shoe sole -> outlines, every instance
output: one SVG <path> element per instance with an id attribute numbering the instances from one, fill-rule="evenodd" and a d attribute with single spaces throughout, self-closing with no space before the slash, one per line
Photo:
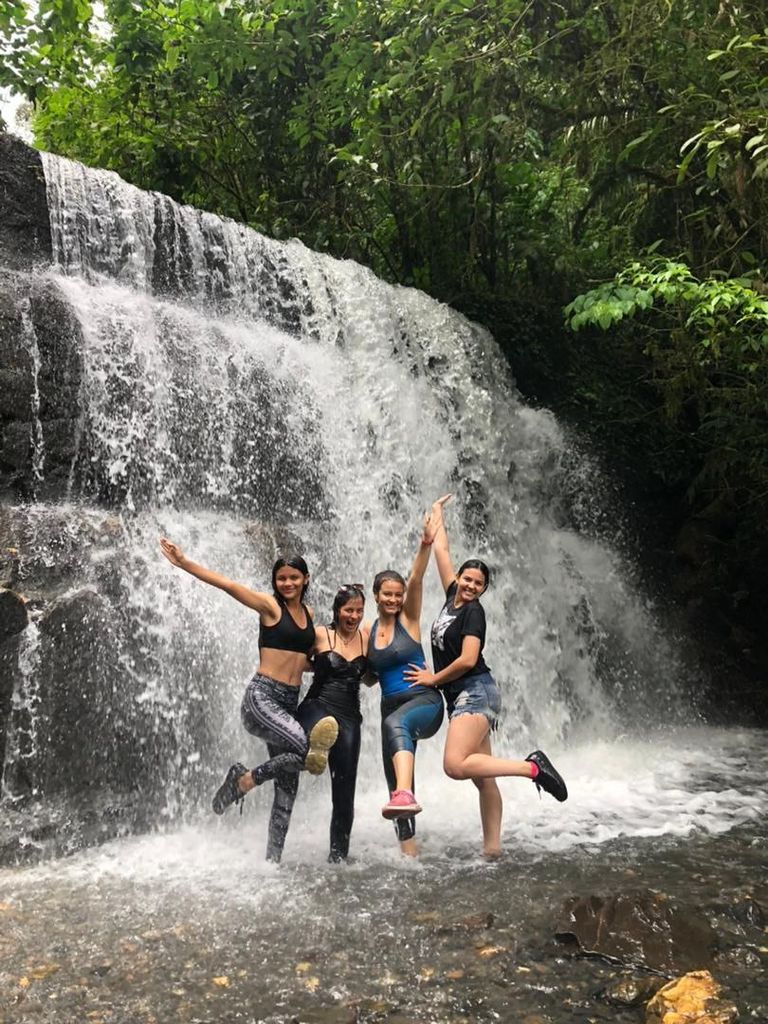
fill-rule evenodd
<path id="1" fill-rule="evenodd" d="M 332 717 L 328 716 L 318 721 L 310 731 L 308 738 L 309 742 L 309 750 L 305 759 L 305 768 L 310 774 L 319 775 L 325 771 L 328 761 L 328 753 L 337 740 L 339 730 L 337 721 Z"/>
<path id="2" fill-rule="evenodd" d="M 414 804 L 406 807 L 393 807 L 385 806 L 382 810 L 382 816 L 388 820 L 395 820 L 401 818 L 414 816 L 422 811 L 422 806 L 418 804 Z"/>

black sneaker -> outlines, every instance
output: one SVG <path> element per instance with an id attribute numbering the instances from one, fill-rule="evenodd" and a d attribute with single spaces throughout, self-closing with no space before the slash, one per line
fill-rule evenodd
<path id="1" fill-rule="evenodd" d="M 524 759 L 527 761 L 536 764 L 539 770 L 537 776 L 532 780 L 539 791 L 543 789 L 560 802 L 564 802 L 568 796 L 567 788 L 563 780 L 546 755 L 540 750 L 536 750 Z"/>
<path id="2" fill-rule="evenodd" d="M 237 803 L 243 800 L 245 795 L 238 786 L 238 781 L 241 776 L 247 773 L 247 769 L 242 763 L 235 763 L 230 768 L 224 781 L 217 791 L 212 802 L 213 812 L 220 815 L 233 803 Z"/>

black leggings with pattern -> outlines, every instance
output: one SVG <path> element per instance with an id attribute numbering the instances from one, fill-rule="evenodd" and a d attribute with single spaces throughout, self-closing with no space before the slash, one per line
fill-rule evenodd
<path id="1" fill-rule="evenodd" d="M 242 722 L 247 731 L 266 742 L 270 759 L 252 770 L 253 781 L 258 785 L 274 779 L 274 795 L 269 824 L 266 856 L 268 860 L 280 862 L 299 782 L 299 773 L 303 768 L 308 748 L 307 733 L 297 719 L 299 687 L 283 683 L 257 673 L 247 686 L 241 708 Z"/>

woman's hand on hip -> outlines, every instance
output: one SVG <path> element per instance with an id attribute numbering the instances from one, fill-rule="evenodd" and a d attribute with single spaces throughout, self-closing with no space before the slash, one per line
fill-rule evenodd
<path id="1" fill-rule="evenodd" d="M 407 680 L 410 686 L 435 686 L 435 675 L 428 670 L 425 665 L 420 666 L 414 663 L 410 663 L 403 673 L 403 678 Z"/>

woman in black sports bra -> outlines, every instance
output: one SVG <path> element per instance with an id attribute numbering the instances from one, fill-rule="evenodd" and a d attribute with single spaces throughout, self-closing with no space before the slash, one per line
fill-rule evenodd
<path id="1" fill-rule="evenodd" d="M 242 721 L 247 731 L 265 741 L 270 755 L 268 761 L 250 770 L 239 762 L 232 765 L 213 800 L 213 811 L 221 815 L 230 804 L 238 802 L 254 787 L 273 779 L 275 791 L 269 826 L 267 860 L 280 861 L 298 785 L 298 773 L 304 768 L 313 774 L 320 774 L 326 767 L 329 751 L 338 736 L 338 725 L 333 717 L 325 716 L 316 721 L 308 735 L 296 717 L 302 674 L 308 666 L 307 658 L 315 643 L 315 630 L 311 613 L 303 601 L 309 582 L 309 573 L 303 557 L 279 558 L 272 569 L 272 594 L 258 592 L 194 562 L 169 540 L 161 538 L 161 551 L 171 563 L 204 582 L 222 590 L 260 615 L 259 649 L 260 657 L 259 670 L 247 686 L 241 708 Z"/>
<path id="2" fill-rule="evenodd" d="M 362 717 L 360 711 L 360 684 L 367 671 L 368 663 L 365 653 L 368 642 L 368 627 L 363 625 L 364 601 L 362 585 L 352 584 L 341 587 L 334 598 L 331 625 L 317 628 L 314 661 L 314 682 L 298 709 L 297 718 L 308 733 L 326 716 L 333 716 L 339 727 L 339 735 L 329 754 L 329 766 L 332 790 L 332 808 L 329 861 L 336 862 L 347 859 L 354 814 L 354 803 Z"/>

